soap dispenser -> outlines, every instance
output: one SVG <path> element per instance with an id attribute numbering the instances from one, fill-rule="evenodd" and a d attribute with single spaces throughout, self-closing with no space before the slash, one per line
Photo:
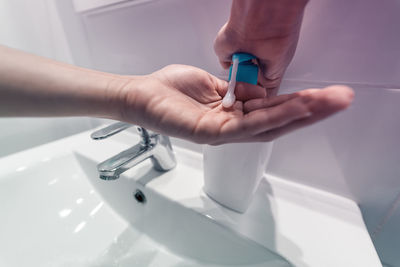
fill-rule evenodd
<path id="1" fill-rule="evenodd" d="M 204 191 L 211 199 L 228 208 L 241 213 L 245 212 L 249 206 L 253 197 L 264 174 L 272 149 L 272 142 L 242 143 L 226 144 L 218 146 L 214 146 L 204 145 L 203 150 L 204 176 Z M 257 84 L 258 70 L 258 66 L 251 61 L 256 57 L 246 53 L 238 53 L 233 55 L 232 60 L 233 63 L 230 70 L 228 91 L 223 100 L 222 106 L 227 107 L 232 106 L 235 100 L 234 92 L 234 88 L 237 81 L 245 82 L 253 84 Z"/>

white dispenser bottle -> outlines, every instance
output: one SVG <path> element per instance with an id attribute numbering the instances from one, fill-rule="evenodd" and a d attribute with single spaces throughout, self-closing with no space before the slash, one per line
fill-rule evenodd
<path id="1" fill-rule="evenodd" d="M 253 196 L 263 175 L 272 150 L 272 142 L 268 143 L 253 143 L 229 144 L 218 146 L 205 146 L 203 151 L 204 159 L 204 190 L 210 197 L 224 206 L 239 212 L 245 212 L 251 202 Z M 257 84 L 258 68 L 252 61 L 255 57 L 252 55 L 244 53 L 238 53 L 233 55 L 232 60 L 233 64 L 230 70 L 230 80 L 227 93 L 222 101 L 222 105 L 226 108 L 231 107 L 235 101 L 235 97 L 234 92 L 236 81 L 246 82 L 253 84 Z"/>
<path id="2" fill-rule="evenodd" d="M 224 206 L 241 213 L 245 212 L 250 204 L 252 199 L 263 176 L 269 159 L 271 154 L 273 142 L 266 142 L 264 143 L 249 143 L 229 144 L 217 146 L 212 146 L 206 145 L 203 152 L 204 158 L 204 190 L 207 194 L 211 198 Z"/>

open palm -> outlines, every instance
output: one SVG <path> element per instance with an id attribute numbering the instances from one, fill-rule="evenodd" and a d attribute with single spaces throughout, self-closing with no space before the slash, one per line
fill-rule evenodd
<path id="1" fill-rule="evenodd" d="M 219 144 L 231 142 L 253 142 L 270 141 L 284 134 L 322 119 L 349 106 L 353 96 L 351 89 L 343 86 L 334 86 L 321 90 L 311 89 L 292 94 L 265 98 L 265 89 L 259 86 L 241 83 L 237 84 L 236 91 L 237 101 L 231 109 L 222 108 L 221 101 L 227 90 L 227 83 L 198 68 L 182 65 L 170 65 L 150 75 L 140 78 L 140 82 L 129 83 L 124 87 L 121 120 L 139 124 L 160 133 L 190 140 L 198 143 Z"/>

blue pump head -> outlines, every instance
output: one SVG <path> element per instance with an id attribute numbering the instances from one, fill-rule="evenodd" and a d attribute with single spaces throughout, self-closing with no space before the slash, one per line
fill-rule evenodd
<path id="1" fill-rule="evenodd" d="M 236 81 L 244 82 L 256 85 L 257 84 L 258 76 L 258 66 L 251 61 L 257 57 L 247 53 L 235 53 L 232 57 L 232 61 L 236 59 L 239 61 L 236 79 Z M 232 66 L 230 67 L 229 76 L 229 81 L 231 78 Z"/>

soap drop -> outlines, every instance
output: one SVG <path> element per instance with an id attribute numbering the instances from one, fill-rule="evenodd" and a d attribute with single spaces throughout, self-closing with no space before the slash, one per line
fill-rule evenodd
<path id="1" fill-rule="evenodd" d="M 223 107 L 228 108 L 232 106 L 235 102 L 236 98 L 234 93 L 236 84 L 236 80 L 237 72 L 239 61 L 240 60 L 236 59 L 233 62 L 232 70 L 231 74 L 231 78 L 228 85 L 228 90 L 226 94 L 223 99 L 222 103 Z"/>
<path id="2" fill-rule="evenodd" d="M 232 93 L 228 92 L 223 99 L 222 103 L 223 107 L 228 108 L 230 108 L 234 103 L 236 99 L 235 95 Z"/>

